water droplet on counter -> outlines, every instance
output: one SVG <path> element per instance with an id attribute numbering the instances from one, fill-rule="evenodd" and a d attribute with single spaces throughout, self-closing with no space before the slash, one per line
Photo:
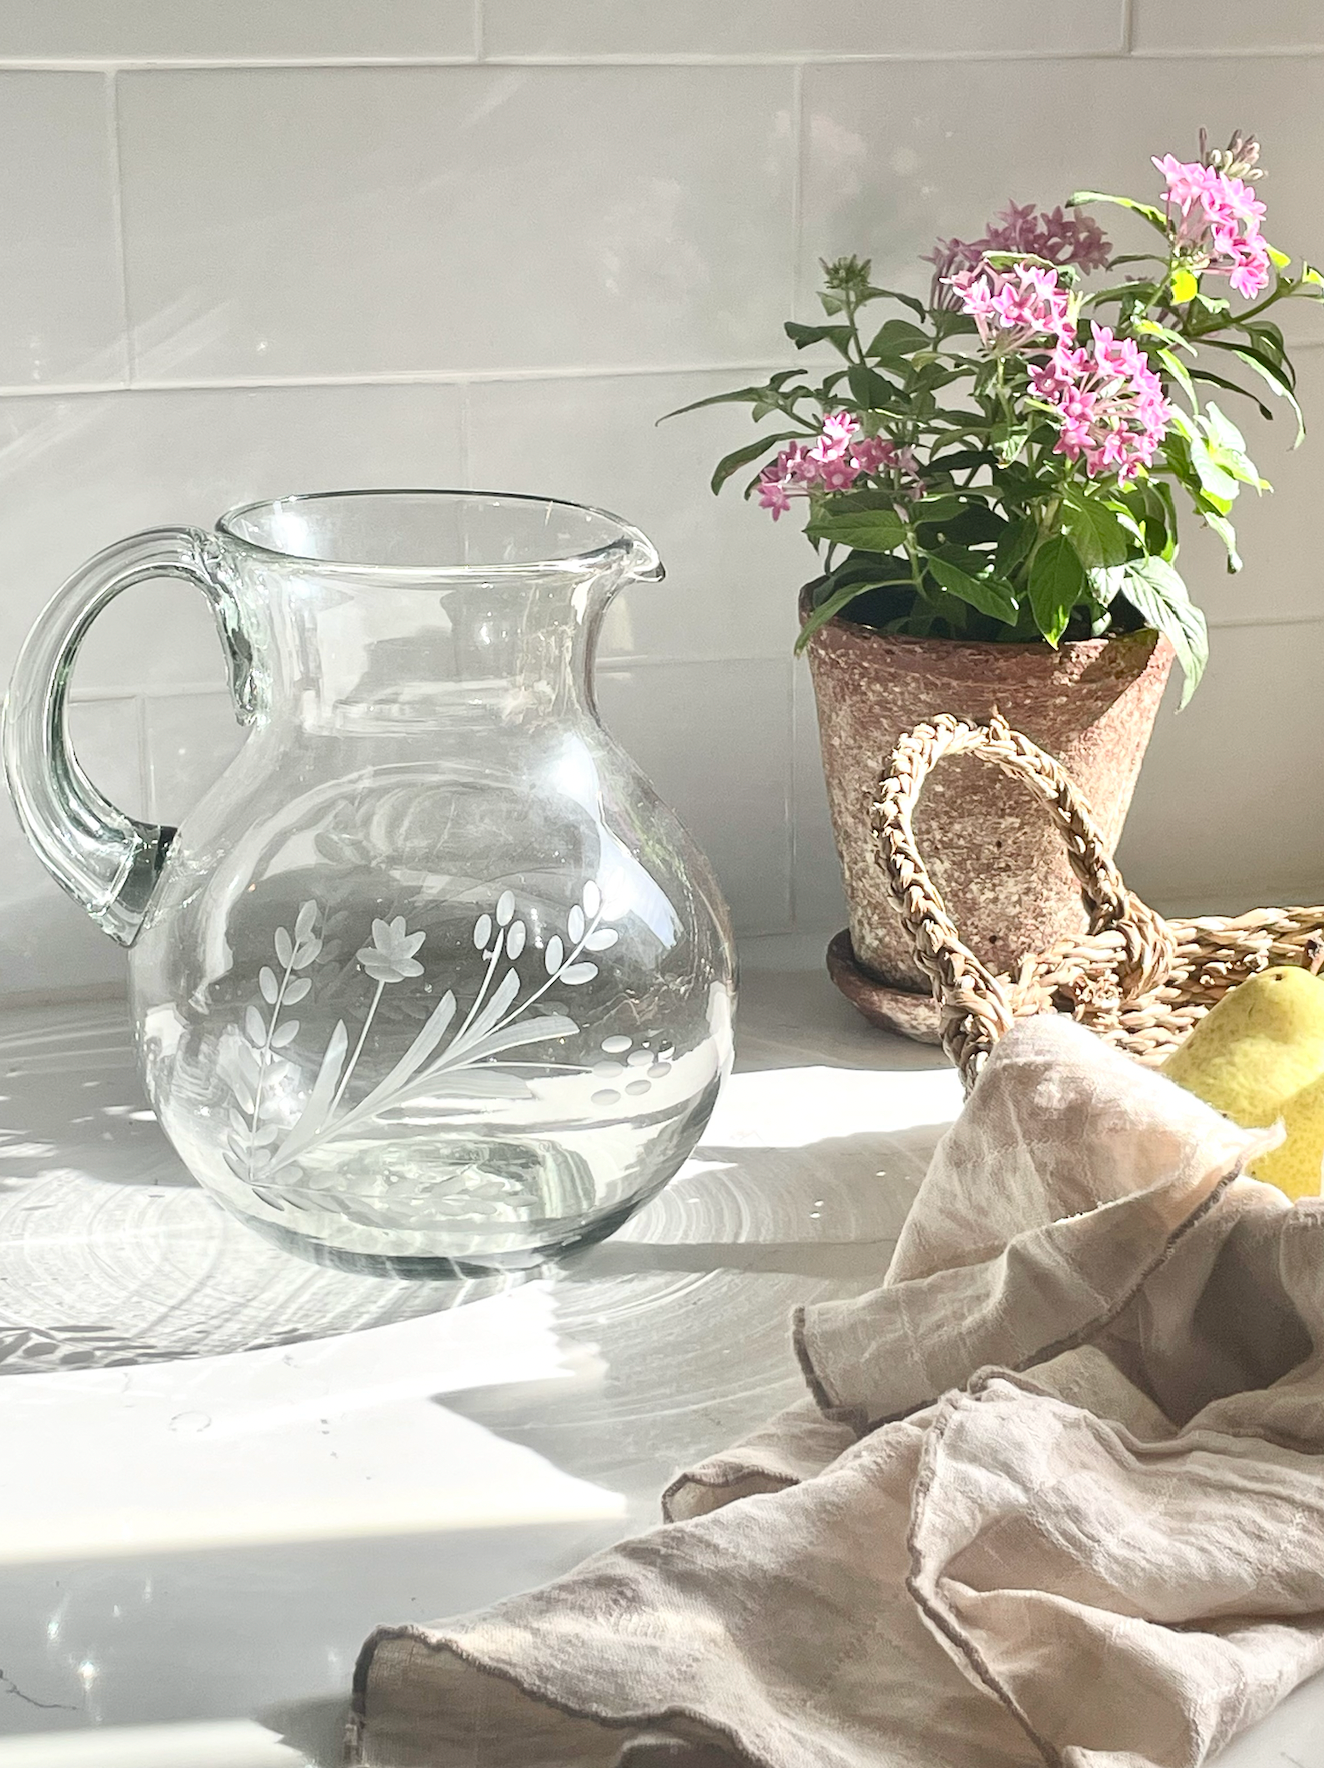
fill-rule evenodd
<path id="1" fill-rule="evenodd" d="M 174 1415 L 170 1420 L 169 1427 L 172 1431 L 183 1433 L 199 1433 L 208 1429 L 212 1421 L 211 1416 L 203 1412 L 194 1410 Z"/>

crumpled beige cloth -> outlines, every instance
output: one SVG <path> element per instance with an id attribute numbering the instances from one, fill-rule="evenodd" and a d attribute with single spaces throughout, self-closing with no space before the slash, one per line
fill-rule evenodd
<path id="1" fill-rule="evenodd" d="M 594 1558 L 554 1585 L 445 1626 L 383 1628 L 367 1644 L 359 1668 L 350 1758 L 379 1768 L 993 1768 L 1194 1768 L 1324 1662 L 1324 1203 L 1297 1204 L 1237 1173 L 1274 1132 L 1244 1132 L 1070 1022 L 1048 1015 L 1020 1024 L 998 1044 L 961 1118 L 939 1144 L 882 1288 L 861 1299 L 809 1308 L 794 1330 L 812 1396 L 741 1445 L 682 1476 L 666 1496 L 667 1525 Z"/>

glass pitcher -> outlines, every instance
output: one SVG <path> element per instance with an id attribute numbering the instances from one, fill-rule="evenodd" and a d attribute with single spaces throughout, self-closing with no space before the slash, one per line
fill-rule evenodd
<path id="1" fill-rule="evenodd" d="M 625 582 L 661 579 L 659 557 L 642 534 L 605 512 L 544 499 L 438 491 L 362 491 L 291 497 L 232 510 L 211 531 L 163 528 L 106 549 L 65 585 L 30 634 L 16 666 L 3 726 L 5 767 L 22 824 L 48 869 L 109 935 L 128 947 L 132 1005 L 146 1090 L 162 1126 L 196 1179 L 263 1235 L 318 1261 L 412 1277 L 527 1265 L 608 1234 L 676 1172 L 700 1136 L 732 1058 L 733 954 L 727 913 L 708 864 L 597 718 L 591 679 L 596 640 L 607 605 Z M 95 614 L 125 586 L 165 574 L 192 581 L 209 598 L 226 654 L 237 715 L 252 731 L 240 753 L 178 829 L 145 825 L 116 808 L 89 782 L 68 745 L 65 698 L 78 647 Z"/>

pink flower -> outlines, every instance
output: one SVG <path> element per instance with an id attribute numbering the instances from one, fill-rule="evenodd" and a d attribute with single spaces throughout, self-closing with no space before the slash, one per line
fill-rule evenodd
<path id="1" fill-rule="evenodd" d="M 900 447 L 889 439 L 865 435 L 848 412 L 825 415 L 821 432 L 812 444 L 792 443 L 758 476 L 757 491 L 760 505 L 771 512 L 774 522 L 790 509 L 792 497 L 808 496 L 811 487 L 831 492 L 849 489 L 863 476 L 894 475 L 892 489 L 907 499 L 923 494 L 924 483 L 917 458 L 909 447 Z"/>
<path id="2" fill-rule="evenodd" d="M 791 508 L 790 496 L 786 487 L 776 476 L 776 468 L 768 468 L 760 476 L 758 487 L 758 496 L 761 507 L 771 511 L 774 523 Z"/>
<path id="3" fill-rule="evenodd" d="M 1204 273 L 1227 275 L 1234 291 L 1249 299 L 1260 292 L 1270 282 L 1271 268 L 1268 250 L 1260 234 L 1260 223 L 1266 209 L 1247 182 L 1214 166 L 1198 162 L 1182 163 L 1169 154 L 1152 162 L 1165 176 L 1167 204 L 1170 222 L 1175 208 L 1179 216 L 1173 236 L 1174 263 L 1198 275 Z"/>
<path id="4" fill-rule="evenodd" d="M 1032 391 L 1054 408 L 1061 428 L 1055 451 L 1074 461 L 1082 459 L 1091 478 L 1113 474 L 1124 484 L 1150 465 L 1166 430 L 1171 415 L 1159 381 L 1133 339 L 1116 339 L 1110 328 L 1093 324 L 1090 343 L 1077 348 L 1061 341 L 1044 364 L 1031 373 Z"/>
<path id="5" fill-rule="evenodd" d="M 981 273 L 963 272 L 948 280 L 960 308 L 973 317 L 984 347 L 1004 353 L 1037 346 L 1074 336 L 1075 325 L 1069 292 L 1060 285 L 1056 270 L 1020 263 L 1005 272 L 986 268 Z"/>
<path id="6" fill-rule="evenodd" d="M 1060 206 L 1051 212 L 1037 211 L 1034 206 L 1010 203 L 978 240 L 938 239 L 932 252 L 923 256 L 935 266 L 931 304 L 952 310 L 956 305 L 950 290 L 951 280 L 962 272 L 981 269 L 988 251 L 1014 252 L 1042 259 L 1059 266 L 1073 264 L 1086 272 L 1106 266 L 1112 247 L 1096 221 L 1088 216 L 1065 215 Z"/>

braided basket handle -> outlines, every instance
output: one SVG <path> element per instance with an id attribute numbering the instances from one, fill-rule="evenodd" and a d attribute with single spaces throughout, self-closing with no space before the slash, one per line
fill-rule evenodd
<path id="1" fill-rule="evenodd" d="M 1153 987 L 1171 969 L 1176 941 L 1166 922 L 1129 892 L 1083 800 L 1060 764 L 994 714 L 986 727 L 945 715 L 916 727 L 899 741 L 878 786 L 870 813 L 876 855 L 885 872 L 891 894 L 912 939 L 917 962 L 930 979 L 942 1015 L 942 1044 L 970 1087 L 993 1044 L 1014 1023 L 1014 1005 L 1007 987 L 964 945 L 921 858 L 913 835 L 913 816 L 925 779 L 936 764 L 948 756 L 972 755 L 1023 781 L 1044 803 L 1057 826 L 1089 911 L 1091 934 L 1111 931 L 1121 937 L 1117 980 L 1123 1002 Z"/>

